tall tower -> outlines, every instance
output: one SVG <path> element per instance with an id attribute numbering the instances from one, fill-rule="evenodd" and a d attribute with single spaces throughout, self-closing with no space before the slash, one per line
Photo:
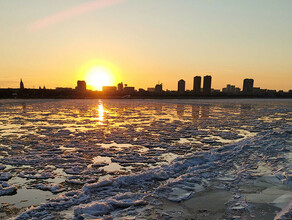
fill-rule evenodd
<path id="1" fill-rule="evenodd" d="M 243 92 L 247 94 L 249 94 L 253 93 L 253 89 L 254 81 L 253 79 L 244 79 L 243 86 Z"/>
<path id="2" fill-rule="evenodd" d="M 193 90 L 195 94 L 200 94 L 201 90 L 201 76 L 198 76 L 194 77 L 194 79 Z"/>
<path id="3" fill-rule="evenodd" d="M 22 79 L 20 81 L 20 90 L 24 90 L 24 85 Z"/>
<path id="4" fill-rule="evenodd" d="M 84 81 L 79 80 L 78 79 L 77 84 L 76 90 L 79 92 L 86 92 L 87 88 L 86 87 L 86 82 Z"/>
<path id="5" fill-rule="evenodd" d="M 178 81 L 178 93 L 181 94 L 185 93 L 185 81 L 182 79 Z"/>
<path id="6" fill-rule="evenodd" d="M 203 94 L 206 95 L 210 94 L 211 92 L 211 81 L 212 77 L 209 75 L 205 76 L 204 75 L 203 90 Z"/>

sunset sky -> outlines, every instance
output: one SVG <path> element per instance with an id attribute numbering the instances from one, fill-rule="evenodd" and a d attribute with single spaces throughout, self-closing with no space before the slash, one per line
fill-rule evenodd
<path id="1" fill-rule="evenodd" d="M 244 78 L 254 78 L 256 86 L 263 88 L 288 90 L 292 88 L 292 0 L 286 0 L 20 0 L 16 1 L 8 0 L 0 0 L 0 88 L 18 87 L 20 78 L 22 78 L 26 87 L 46 86 L 47 88 L 64 87 L 75 87 L 78 79 L 89 79 L 88 74 L 95 68 L 103 68 L 112 73 L 112 83 L 116 84 L 121 81 L 137 88 L 153 87 L 158 81 L 163 82 L 163 89 L 177 89 L 177 80 L 185 79 L 187 89 L 191 89 L 194 75 L 213 75 L 212 87 L 220 89 L 228 84 L 234 84 L 242 89 L 242 82 Z"/>

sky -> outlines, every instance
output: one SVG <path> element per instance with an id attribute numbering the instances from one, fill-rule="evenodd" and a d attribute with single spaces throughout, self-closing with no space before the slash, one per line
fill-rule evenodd
<path id="1" fill-rule="evenodd" d="M 193 77 L 197 75 L 212 75 L 212 87 L 219 90 L 229 84 L 235 85 L 242 88 L 244 78 L 254 78 L 256 87 L 288 91 L 292 86 L 292 0 L 286 0 L 61 0 L 25 0 L 20 1 L 0 0 L 0 88 L 17 87 L 22 77 L 25 87 L 36 88 L 43 85 L 47 88 L 64 87 L 75 87 L 78 79 L 83 80 L 94 65 L 102 65 L 110 69 L 114 76 L 113 85 L 121 81 L 131 86 L 142 88 L 154 87 L 157 82 L 163 83 L 163 89 L 176 90 L 178 79 L 186 80 L 186 88 L 191 89 L 193 85 Z"/>

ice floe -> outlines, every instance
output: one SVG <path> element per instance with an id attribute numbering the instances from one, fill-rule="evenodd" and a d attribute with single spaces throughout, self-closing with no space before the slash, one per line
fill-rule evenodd
<path id="1" fill-rule="evenodd" d="M 57 194 L 55 193 L 59 193 L 65 191 L 65 188 L 58 184 L 34 184 L 36 185 L 32 185 L 32 187 L 43 190 L 45 190 L 52 191 L 50 192 Z"/>
<path id="2" fill-rule="evenodd" d="M 52 173 L 44 172 L 28 171 L 24 171 L 19 174 L 19 177 L 30 179 L 44 179 L 55 178 L 55 177 Z"/>
<path id="3" fill-rule="evenodd" d="M 0 172 L 0 181 L 5 181 L 9 180 L 12 176 L 10 173 L 4 172 Z"/>
<path id="4" fill-rule="evenodd" d="M 17 190 L 18 189 L 14 186 L 6 182 L 0 181 L 0 196 L 9 195 L 15 194 Z"/>
<path id="5" fill-rule="evenodd" d="M 291 126 L 289 126 L 291 115 L 291 106 L 284 102 L 268 104 L 225 104 L 195 104 L 190 100 L 190 104 L 183 106 L 177 106 L 165 100 L 166 104 L 140 101 L 120 103 L 108 101 L 102 122 L 97 116 L 95 100 L 57 101 L 32 104 L 25 113 L 21 113 L 19 108 L 10 107 L 0 108 L 0 113 L 6 116 L 1 118 L 0 122 L 7 125 L 4 130 L 0 128 L 0 135 L 6 135 L 0 141 L 1 175 L 3 180 L 26 189 L 33 187 L 40 190 L 48 190 L 59 195 L 52 195 L 46 203 L 30 208 L 15 219 L 52 219 L 73 218 L 73 208 L 75 218 L 133 218 L 138 215 L 143 218 L 153 212 L 157 217 L 176 218 L 183 217 L 183 211 L 173 211 L 163 210 L 162 206 L 168 202 L 178 205 L 190 201 L 212 189 L 226 191 L 236 196 L 225 205 L 225 218 L 252 216 L 254 204 L 246 200 L 241 185 L 249 184 L 268 174 L 274 177 L 275 184 L 283 184 L 287 187 L 291 186 L 291 169 L 289 169 L 289 155 L 291 151 Z M 71 211 L 71 216 L 63 216 L 63 211 L 68 213 L 68 207 Z M 262 171 L 259 162 L 264 164 L 266 170 Z"/>

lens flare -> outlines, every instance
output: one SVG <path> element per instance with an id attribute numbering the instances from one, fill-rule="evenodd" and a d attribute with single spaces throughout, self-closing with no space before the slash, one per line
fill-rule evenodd
<path id="1" fill-rule="evenodd" d="M 29 26 L 30 31 L 36 31 L 55 24 L 63 21 L 64 20 L 69 19 L 72 17 L 86 13 L 92 11 L 108 7 L 124 2 L 126 0 L 96 0 L 85 3 L 84 3 L 68 9 L 46 17 L 33 23 Z"/>

